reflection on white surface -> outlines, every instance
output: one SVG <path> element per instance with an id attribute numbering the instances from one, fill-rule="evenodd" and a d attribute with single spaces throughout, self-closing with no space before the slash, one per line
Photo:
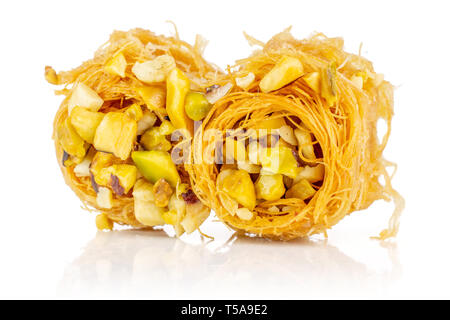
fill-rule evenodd
<path id="1" fill-rule="evenodd" d="M 127 230 L 106 233 L 98 232 L 95 238 L 87 246 L 84 251 L 66 270 L 59 286 L 59 294 L 64 297 L 85 297 L 164 298 L 301 298 L 353 297 L 380 295 L 400 274 L 400 267 L 396 260 L 395 252 L 391 257 L 391 266 L 388 271 L 378 272 L 369 269 L 363 264 L 355 261 L 324 241 L 299 240 L 286 243 L 250 238 L 234 238 L 227 242 L 211 241 L 194 244 L 178 239 L 169 238 L 163 231 L 146 232 Z"/>

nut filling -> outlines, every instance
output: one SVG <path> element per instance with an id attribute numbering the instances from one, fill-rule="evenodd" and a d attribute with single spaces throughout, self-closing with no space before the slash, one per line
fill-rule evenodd
<path id="1" fill-rule="evenodd" d="M 292 198 L 307 203 L 312 198 L 323 183 L 325 172 L 322 158 L 318 156 L 322 151 L 318 142 L 313 134 L 301 120 L 293 115 L 272 113 L 268 113 L 264 119 L 274 118 L 278 120 L 255 120 L 251 114 L 248 120 L 240 119 L 237 123 L 249 122 L 249 127 L 230 138 L 230 134 L 225 134 L 226 138 L 223 139 L 223 149 L 229 153 L 224 159 L 224 164 L 219 165 L 219 173 L 217 179 L 217 192 L 225 196 L 227 200 L 222 203 L 231 215 L 236 216 L 244 220 L 250 220 L 255 217 L 251 211 L 256 209 L 259 216 L 272 215 L 276 211 L 278 216 L 286 215 L 295 208 L 282 204 L 279 200 Z M 237 127 L 229 131 L 236 132 Z M 289 131 L 293 135 L 285 135 Z M 230 205 L 230 201 L 235 203 Z"/>
<path id="2" fill-rule="evenodd" d="M 264 44 L 248 36 L 251 45 L 256 44 L 261 47 L 248 57 L 241 59 L 216 81 L 217 87 L 212 82 L 208 93 L 227 91 L 218 98 L 207 100 L 213 104 L 201 127 L 204 132 L 215 132 L 207 137 L 195 135 L 192 159 L 219 159 L 187 166 L 197 196 L 215 211 L 220 220 L 238 232 L 271 238 L 286 240 L 324 233 L 352 212 L 367 208 L 378 199 L 393 200 L 396 206 L 387 228 L 380 233 L 379 238 L 384 239 L 395 236 L 399 225 L 399 217 L 403 207 L 403 198 L 392 188 L 391 179 L 386 167 L 390 165 L 382 155 L 388 139 L 393 111 L 393 86 L 374 70 L 372 63 L 360 55 L 345 52 L 343 40 L 339 38 L 328 38 L 320 33 L 305 39 L 296 39 L 286 29 Z M 386 121 L 388 129 L 383 139 L 378 139 L 377 124 L 379 120 Z"/>
<path id="3" fill-rule="evenodd" d="M 206 97 L 206 87 L 201 83 L 214 79 L 218 71 L 201 57 L 200 46 L 192 46 L 177 38 L 158 36 L 147 30 L 135 29 L 127 32 L 117 31 L 112 34 L 107 45 L 98 50 L 93 58 L 72 71 L 58 73 L 49 66 L 45 67 L 45 79 L 53 85 L 67 85 L 61 92 L 67 96 L 56 115 L 54 137 L 63 172 L 67 182 L 85 203 L 101 212 L 96 220 L 97 228 L 104 230 L 112 230 L 114 222 L 140 227 L 172 225 L 177 235 L 197 230 L 209 214 L 210 210 L 197 200 L 192 191 L 183 165 L 172 161 L 171 153 L 179 141 L 172 136 L 189 136 L 193 134 L 193 123 L 204 118 L 211 106 Z"/>

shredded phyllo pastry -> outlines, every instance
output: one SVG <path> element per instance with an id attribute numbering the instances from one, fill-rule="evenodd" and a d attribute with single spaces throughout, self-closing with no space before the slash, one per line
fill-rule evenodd
<path id="1" fill-rule="evenodd" d="M 377 238 L 384 240 L 397 234 L 400 214 L 404 206 L 403 198 L 391 187 L 391 177 L 386 168 L 394 165 L 383 158 L 382 154 L 390 134 L 393 111 L 393 86 L 373 69 L 371 62 L 359 55 L 349 54 L 343 50 L 343 40 L 339 38 L 328 38 L 322 34 L 316 34 L 305 40 L 296 40 L 287 30 L 275 36 L 265 44 L 248 36 L 249 43 L 263 47 L 248 58 L 240 60 L 226 75 L 221 75 L 207 90 L 208 94 L 215 92 L 212 108 L 195 135 L 191 156 L 192 162 L 186 165 L 194 191 L 204 204 L 212 208 L 220 219 L 235 230 L 268 238 L 287 240 L 324 232 L 352 212 L 367 208 L 377 199 L 394 200 L 396 207 L 388 226 Z M 380 119 L 387 123 L 387 132 L 380 140 L 377 135 L 377 123 Z"/>
<path id="2" fill-rule="evenodd" d="M 179 39 L 178 34 L 173 37 L 158 36 L 147 30 L 135 29 L 127 32 L 119 31 L 112 33 L 108 42 L 98 49 L 93 58 L 75 69 L 58 73 L 51 67 L 45 67 L 45 77 L 50 84 L 64 85 L 63 89 L 55 92 L 66 96 L 57 113 L 54 122 L 54 138 L 58 161 L 66 181 L 88 209 L 98 211 L 96 222 L 98 229 L 112 229 L 114 223 L 125 224 L 137 227 L 150 227 L 168 224 L 173 225 L 178 236 L 185 232 L 190 233 L 197 229 L 209 215 L 209 209 L 200 202 L 193 192 L 182 163 L 174 163 L 170 153 L 193 133 L 193 121 L 184 110 L 185 97 L 191 96 L 192 104 L 202 100 L 206 82 L 215 80 L 218 70 L 201 57 L 206 42 L 198 36 L 194 47 Z M 209 110 L 208 105 L 204 104 L 190 111 L 197 115 Z M 180 139 L 171 139 L 175 135 Z"/>

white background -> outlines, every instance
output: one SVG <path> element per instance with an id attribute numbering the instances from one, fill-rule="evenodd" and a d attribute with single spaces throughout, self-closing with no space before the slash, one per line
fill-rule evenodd
<path id="1" fill-rule="evenodd" d="M 0 298 L 364 298 L 449 298 L 450 242 L 448 238 L 450 223 L 449 197 L 450 80 L 449 9 L 446 1 L 207 1 L 2 1 L 0 5 L 0 90 L 1 94 L 0 221 Z M 203 231 L 217 236 L 217 241 L 206 243 L 197 234 L 179 239 L 169 237 L 163 232 L 116 231 L 111 233 L 97 233 L 93 215 L 81 210 L 79 201 L 64 183 L 55 159 L 51 134 L 53 117 L 62 98 L 53 95 L 53 89 L 43 78 L 44 65 L 52 65 L 57 70 L 69 69 L 90 58 L 97 47 L 106 41 L 111 30 L 143 27 L 167 35 L 174 31 L 166 20 L 175 21 L 183 39 L 193 43 L 197 32 L 210 40 L 205 56 L 222 67 L 252 52 L 241 33 L 245 31 L 263 41 L 292 24 L 294 36 L 305 37 L 315 31 L 346 38 L 346 50 L 356 53 L 362 41 L 364 55 L 373 61 L 376 70 L 397 86 L 392 136 L 384 156 L 398 163 L 399 169 L 393 183 L 407 200 L 397 240 L 384 245 L 368 238 L 385 227 L 393 205 L 378 202 L 366 211 L 353 213 L 330 231 L 328 240 L 321 238 L 281 243 L 252 239 L 240 239 L 225 243 L 232 234 L 219 223 L 208 222 Z"/>

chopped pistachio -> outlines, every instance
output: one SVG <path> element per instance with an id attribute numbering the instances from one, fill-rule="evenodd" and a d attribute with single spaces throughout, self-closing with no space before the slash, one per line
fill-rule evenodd
<path id="1" fill-rule="evenodd" d="M 132 152 L 132 158 L 138 169 L 143 176 L 149 181 L 155 183 L 160 179 L 163 178 L 170 184 L 172 188 L 176 188 L 176 185 L 179 183 L 180 179 L 177 169 L 169 153 L 163 151 L 153 150 L 151 151 L 138 151 Z"/>
<path id="2" fill-rule="evenodd" d="M 98 230 L 112 230 L 114 225 L 114 221 L 110 220 L 106 213 L 102 213 L 96 216 L 96 226 Z"/>
<path id="3" fill-rule="evenodd" d="M 313 72 L 304 76 L 303 79 L 311 89 L 312 89 L 316 92 L 319 92 L 320 86 L 320 76 L 319 72 Z"/>
<path id="4" fill-rule="evenodd" d="M 199 201 L 193 203 L 186 203 L 186 213 L 183 219 L 180 224 L 188 235 L 194 231 L 199 228 L 202 223 L 209 217 L 210 209 Z"/>
<path id="5" fill-rule="evenodd" d="M 89 168 L 91 163 L 91 159 L 85 158 L 81 163 L 77 164 L 74 168 L 74 172 L 77 177 L 88 177 L 90 176 L 90 172 Z"/>
<path id="6" fill-rule="evenodd" d="M 209 103 L 212 104 L 216 103 L 219 100 L 223 97 L 233 88 L 233 84 L 231 83 L 227 83 L 223 86 L 215 85 L 208 88 L 207 87 L 207 92 L 205 96 Z"/>
<path id="7" fill-rule="evenodd" d="M 250 72 L 245 76 L 236 78 L 235 80 L 237 85 L 238 86 L 243 89 L 245 90 L 246 89 L 252 84 L 255 79 L 255 77 L 254 73 Z"/>
<path id="8" fill-rule="evenodd" d="M 310 182 L 312 183 L 320 181 L 324 179 L 324 176 L 325 168 L 323 164 L 319 164 L 317 165 L 312 167 L 308 166 L 305 166 L 301 172 L 300 172 L 294 180 L 294 184 L 299 182 L 300 180 L 305 179 Z"/>
<path id="9" fill-rule="evenodd" d="M 109 185 L 114 191 L 118 195 L 122 195 L 127 193 L 134 185 L 136 181 L 137 175 L 137 169 L 134 165 L 124 164 L 115 164 L 102 170 L 106 170 L 110 175 Z"/>
<path id="10" fill-rule="evenodd" d="M 104 68 L 105 71 L 111 74 L 120 76 L 120 77 L 124 78 L 125 76 L 125 71 L 127 66 L 127 62 L 125 57 L 122 52 L 112 57 L 106 64 Z"/>
<path id="11" fill-rule="evenodd" d="M 157 86 L 146 86 L 142 87 L 136 88 L 136 92 L 138 93 L 149 110 L 153 111 L 157 110 L 162 112 L 165 108 L 166 100 L 166 91 L 163 87 Z"/>
<path id="12" fill-rule="evenodd" d="M 247 221 L 252 219 L 253 218 L 253 214 L 249 209 L 245 208 L 240 208 L 236 210 L 236 214 L 239 218 L 243 220 L 247 220 Z"/>
<path id="13" fill-rule="evenodd" d="M 283 56 L 267 74 L 263 78 L 260 83 L 260 87 L 262 92 L 267 93 L 279 89 L 293 81 L 302 76 L 304 72 L 303 70 L 303 66 L 300 60 L 296 58 L 288 56 Z"/>
<path id="14" fill-rule="evenodd" d="M 51 67 L 50 66 L 46 66 L 45 69 L 45 78 L 49 84 L 58 85 L 60 81 L 59 77 L 55 70 Z"/>
<path id="15" fill-rule="evenodd" d="M 170 135 L 176 130 L 175 128 L 170 121 L 164 119 L 159 127 L 159 133 L 162 135 Z"/>
<path id="16" fill-rule="evenodd" d="M 150 128 L 154 125 L 157 119 L 156 115 L 152 112 L 148 110 L 144 110 L 143 116 L 137 123 L 137 135 L 141 135 Z"/>
<path id="17" fill-rule="evenodd" d="M 177 198 L 176 195 L 172 195 L 170 200 L 169 201 L 168 207 L 170 211 L 175 211 L 176 213 L 176 217 L 174 227 L 175 232 L 178 237 L 182 235 L 185 231 L 181 223 L 185 216 L 186 212 L 186 204 L 184 200 L 180 199 Z"/>
<path id="18" fill-rule="evenodd" d="M 111 209 L 112 207 L 112 194 L 111 190 L 105 187 L 99 187 L 99 191 L 97 194 L 97 198 L 96 198 L 98 206 L 105 209 Z"/>
<path id="19" fill-rule="evenodd" d="M 177 211 L 175 210 L 168 210 L 162 214 L 162 217 L 165 223 L 171 225 L 175 226 L 177 223 Z"/>
<path id="20" fill-rule="evenodd" d="M 136 103 L 133 104 L 127 108 L 126 109 L 124 113 L 132 119 L 136 121 L 138 121 L 142 119 L 144 115 L 142 109 L 140 105 Z"/>
<path id="21" fill-rule="evenodd" d="M 95 135 L 93 146 L 98 150 L 112 153 L 116 156 L 123 160 L 127 159 L 133 148 L 133 145 L 136 139 L 137 133 L 137 124 L 135 120 L 131 119 L 123 113 L 119 112 L 109 112 L 104 117 L 100 124 L 98 126 Z"/>
<path id="22" fill-rule="evenodd" d="M 153 185 L 144 179 L 139 179 L 135 184 L 133 189 L 134 205 L 134 211 L 136 219 L 145 226 L 149 226 L 164 225 L 165 221 L 162 216 L 164 212 L 164 209 L 157 206 L 154 202 L 154 198 Z"/>
<path id="23" fill-rule="evenodd" d="M 272 206 L 270 207 L 266 210 L 272 213 L 279 213 L 280 211 L 280 209 L 276 206 Z"/>
<path id="24" fill-rule="evenodd" d="M 73 108 L 77 106 L 85 108 L 92 111 L 98 111 L 103 104 L 103 100 L 97 93 L 97 92 L 92 89 L 84 83 L 79 82 L 74 85 L 72 92 L 68 101 L 68 111 L 70 115 Z"/>
<path id="25" fill-rule="evenodd" d="M 175 59 L 169 55 L 161 55 L 152 60 L 147 61 L 142 63 L 138 62 L 132 67 L 132 71 L 140 81 L 149 84 L 155 83 L 164 82 L 170 71 L 176 67 Z"/>
<path id="26" fill-rule="evenodd" d="M 168 204 L 173 191 L 171 187 L 167 181 L 163 178 L 162 178 L 157 181 L 153 187 L 153 191 L 155 195 L 155 204 L 159 207 L 166 207 Z"/>
<path id="27" fill-rule="evenodd" d="M 247 161 L 238 161 L 237 165 L 239 169 L 245 170 L 246 171 L 251 174 L 255 174 L 260 173 L 261 167 L 258 165 L 250 163 Z"/>
<path id="28" fill-rule="evenodd" d="M 271 148 L 266 149 L 260 154 L 261 158 L 261 164 L 264 170 L 273 174 L 282 174 L 294 179 L 301 170 L 297 159 L 292 149 L 282 146 L 281 147 Z"/>
<path id="29" fill-rule="evenodd" d="M 190 89 L 190 82 L 186 75 L 182 71 L 175 67 L 168 75 L 166 83 L 167 89 L 167 98 L 166 109 L 171 121 L 175 128 L 180 129 L 186 129 L 193 133 L 193 121 L 187 115 L 185 109 L 185 99 Z"/>
<path id="30" fill-rule="evenodd" d="M 198 92 L 190 92 L 186 95 L 185 102 L 185 109 L 187 116 L 191 119 L 195 121 L 199 121 L 205 118 L 212 106 L 203 94 Z"/>
<path id="31" fill-rule="evenodd" d="M 303 128 L 298 128 L 294 130 L 295 137 L 297 138 L 299 150 L 306 159 L 311 160 L 315 160 L 316 158 L 312 141 L 311 133 L 306 128 L 302 127 Z"/>
<path id="32" fill-rule="evenodd" d="M 281 138 L 288 143 L 295 146 L 296 144 L 297 146 L 298 142 L 294 134 L 294 132 L 293 128 L 287 125 L 284 125 L 278 129 L 278 132 Z"/>
<path id="33" fill-rule="evenodd" d="M 143 134 L 141 138 L 140 142 L 144 147 L 147 150 L 154 150 L 169 151 L 172 147 L 171 143 L 167 140 L 165 135 L 161 134 L 161 131 L 159 127 L 152 127 Z"/>
<path id="34" fill-rule="evenodd" d="M 332 61 L 327 67 L 323 69 L 321 77 L 321 95 L 326 101 L 329 106 L 334 105 L 337 100 L 337 89 L 336 80 L 337 74 L 336 67 L 336 63 Z"/>
<path id="35" fill-rule="evenodd" d="M 56 133 L 60 144 L 64 151 L 70 155 L 78 158 L 83 159 L 85 155 L 86 151 L 85 143 L 83 139 L 81 138 L 73 127 L 68 117 L 64 122 L 60 123 L 57 127 Z"/>
<path id="36" fill-rule="evenodd" d="M 91 111 L 87 109 L 78 106 L 73 108 L 70 117 L 70 121 L 73 126 L 77 132 L 87 143 L 92 144 L 94 140 L 95 135 L 97 128 L 103 119 L 105 114 L 99 112 Z"/>
<path id="37" fill-rule="evenodd" d="M 250 176 L 246 171 L 242 170 L 235 170 L 229 169 L 221 172 L 218 177 L 219 186 L 220 190 L 224 192 L 243 206 L 251 210 L 253 210 L 256 205 L 256 198 L 254 186 Z"/>
<path id="38" fill-rule="evenodd" d="M 297 198 L 303 200 L 305 200 L 312 197 L 316 192 L 316 191 L 312 186 L 306 179 L 302 179 L 301 181 L 293 185 L 286 193 L 286 198 Z"/>
<path id="39" fill-rule="evenodd" d="M 283 180 L 283 176 L 280 174 L 275 174 L 273 175 L 260 175 L 257 180 L 255 184 L 256 195 L 257 199 L 263 199 L 268 201 L 272 201 L 280 199 L 284 195 L 285 191 Z"/>

